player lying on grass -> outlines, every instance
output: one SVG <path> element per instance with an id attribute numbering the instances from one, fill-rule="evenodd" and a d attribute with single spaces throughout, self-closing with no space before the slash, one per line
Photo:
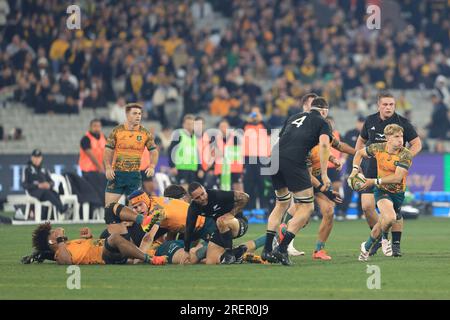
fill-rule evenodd
<path id="1" fill-rule="evenodd" d="M 225 248 L 215 245 L 211 246 L 205 241 L 200 242 L 195 246 L 190 249 L 188 259 L 185 258 L 184 249 L 184 240 L 168 240 L 163 243 L 151 251 L 151 255 L 158 256 L 168 256 L 168 264 L 195 264 L 199 263 L 212 264 L 220 264 L 225 253 Z M 265 241 L 265 235 L 255 240 L 251 240 L 231 250 L 232 253 L 235 257 L 237 263 L 247 262 L 250 263 L 264 263 L 261 259 L 261 257 L 254 254 L 254 251 L 263 245 Z"/>
<path id="2" fill-rule="evenodd" d="M 37 252 L 47 252 L 47 258 L 51 258 L 59 264 L 66 265 L 107 264 L 126 264 L 128 259 L 138 259 L 146 263 L 157 265 L 161 265 L 166 263 L 166 257 L 152 257 L 137 248 L 134 244 L 117 234 L 112 234 L 106 239 L 93 239 L 91 232 L 88 227 L 80 229 L 80 239 L 69 240 L 66 236 L 63 228 L 57 228 L 53 229 L 49 221 L 40 225 L 34 230 L 32 238 L 33 246 Z M 22 259 L 22 263 L 33 262 L 29 259 Z"/>
<path id="3" fill-rule="evenodd" d="M 124 221 L 130 221 L 134 224 L 128 228 L 124 227 L 121 233 L 125 237 L 132 240 L 143 252 L 147 252 L 152 246 L 154 240 L 163 236 L 168 232 L 168 239 L 171 240 L 175 239 L 178 233 L 184 233 L 189 205 L 185 201 L 163 197 L 149 197 L 146 193 L 141 190 L 136 190 L 128 197 L 132 209 L 119 204 L 112 204 L 105 213 L 105 219 L 108 222 L 118 224 Z M 200 217 L 195 224 L 193 241 L 199 238 L 208 239 L 216 229 L 214 221 L 205 219 L 205 217 Z M 142 219 L 138 219 L 132 217 L 139 217 L 142 216 Z M 123 220 L 126 217 L 131 220 Z"/>
<path id="4" fill-rule="evenodd" d="M 349 185 L 359 171 L 362 158 L 375 157 L 377 164 L 378 178 L 374 179 L 367 179 L 361 189 L 365 189 L 374 187 L 374 194 L 377 206 L 380 212 L 380 216 L 367 241 L 361 244 L 359 259 L 361 261 L 367 261 L 369 257 L 369 253 L 372 247 L 384 232 L 386 237 L 393 223 L 397 220 L 401 219 L 400 211 L 404 198 L 404 194 L 406 187 L 406 178 L 409 169 L 412 163 L 412 154 L 407 148 L 403 147 L 403 128 L 395 124 L 391 124 L 385 127 L 384 132 L 387 142 L 372 144 L 365 148 L 359 150 L 356 154 L 353 161 L 353 169 L 349 179 Z"/>

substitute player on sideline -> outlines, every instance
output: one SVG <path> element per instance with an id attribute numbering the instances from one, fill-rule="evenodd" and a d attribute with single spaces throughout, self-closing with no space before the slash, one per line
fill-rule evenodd
<path id="1" fill-rule="evenodd" d="M 104 163 L 108 182 L 105 194 L 105 207 L 112 203 L 119 201 L 122 194 L 129 195 L 135 190 L 141 187 L 140 163 L 144 149 L 147 148 L 150 152 L 150 164 L 145 172 L 147 176 L 153 176 L 155 168 L 157 164 L 159 154 L 152 134 L 140 124 L 142 116 L 142 105 L 135 103 L 131 103 L 125 106 L 127 120 L 125 124 L 120 125 L 114 128 L 107 140 L 104 156 Z M 108 228 L 109 233 L 115 233 L 120 232 L 119 228 L 111 224 Z"/>
<path id="2" fill-rule="evenodd" d="M 372 157 L 376 160 L 378 172 L 377 178 L 368 178 L 362 187 L 362 189 L 373 188 L 374 196 L 378 207 L 380 211 L 380 217 L 377 224 L 374 227 L 367 241 L 361 244 L 361 252 L 359 258 L 360 261 L 368 261 L 370 250 L 377 240 L 381 237 L 381 233 L 387 234 L 392 225 L 400 218 L 400 211 L 404 198 L 404 194 L 406 187 L 406 178 L 409 169 L 412 163 L 412 154 L 407 148 L 403 147 L 403 128 L 395 124 L 391 124 L 385 127 L 384 132 L 387 142 L 372 144 L 358 151 L 355 156 L 353 162 L 353 169 L 349 179 L 351 180 L 359 171 L 359 167 L 362 161 L 362 157 L 367 158 Z"/>
<path id="3" fill-rule="evenodd" d="M 403 128 L 404 132 L 404 146 L 408 141 L 410 152 L 414 158 L 422 149 L 422 143 L 416 131 L 409 121 L 395 112 L 395 108 L 396 102 L 394 96 L 388 92 L 381 92 L 378 96 L 378 112 L 367 117 L 357 141 L 355 148 L 357 151 L 374 143 L 386 142 L 384 131 L 385 127 L 390 124 L 396 124 Z M 368 225 L 372 229 L 377 222 L 378 218 L 375 208 L 375 199 L 372 189 L 366 189 L 361 194 L 362 209 L 367 220 Z M 384 251 L 385 254 L 391 254 L 395 256 L 401 256 L 400 246 L 401 236 L 403 228 L 403 219 L 401 219 L 392 226 L 392 249 L 387 239 L 383 239 Z M 368 178 L 377 178 L 377 165 L 374 158 L 368 160 L 362 165 L 364 175 Z M 372 254 L 380 247 L 380 244 L 374 247 Z"/>
<path id="4" fill-rule="evenodd" d="M 319 143 L 320 147 L 320 162 L 322 182 L 327 189 L 331 184 L 327 174 L 327 166 L 330 153 L 330 143 L 332 136 L 330 127 L 325 119 L 328 114 L 328 104 L 324 98 L 318 97 L 313 100 L 310 112 L 299 113 L 289 118 L 280 132 L 280 138 L 273 150 L 271 161 L 279 161 L 279 171 L 272 176 L 272 182 L 276 195 L 276 204 L 269 217 L 265 247 L 262 253 L 262 258 L 270 262 L 280 262 L 285 265 L 291 265 L 287 251 L 287 247 L 294 238 L 297 232 L 307 224 L 314 207 L 314 196 L 309 172 L 307 166 L 307 157 L 312 148 Z M 293 217 L 288 223 L 287 231 L 279 246 L 273 251 L 272 244 L 282 217 L 291 204 L 292 192 L 293 194 L 295 211 Z"/>

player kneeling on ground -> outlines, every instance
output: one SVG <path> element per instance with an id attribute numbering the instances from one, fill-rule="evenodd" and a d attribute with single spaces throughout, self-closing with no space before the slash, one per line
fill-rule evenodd
<path id="1" fill-rule="evenodd" d="M 128 259 L 138 259 L 150 264 L 161 265 L 166 263 L 166 257 L 151 257 L 140 250 L 133 244 L 118 234 L 112 234 L 106 240 L 93 239 L 89 228 L 82 228 L 80 232 L 80 239 L 72 240 L 70 242 L 66 236 L 63 228 L 56 228 L 52 230 L 52 225 L 48 222 L 38 226 L 34 231 L 32 236 L 33 246 L 38 252 L 46 252 L 49 258 L 53 252 L 53 260 L 59 264 L 66 265 L 109 264 L 126 264 Z M 25 258 L 21 261 L 28 264 L 34 260 Z"/>
<path id="2" fill-rule="evenodd" d="M 362 149 L 357 152 L 353 161 L 353 170 L 348 180 L 349 185 L 353 185 L 352 180 L 359 172 L 359 167 L 363 157 L 365 158 L 374 157 L 377 163 L 378 178 L 374 179 L 367 179 L 361 189 L 366 189 L 374 186 L 374 195 L 380 214 L 379 220 L 373 229 L 367 241 L 361 244 L 359 261 L 368 261 L 370 251 L 372 247 L 384 232 L 386 237 L 393 223 L 397 220 L 401 219 L 400 211 L 404 198 L 404 194 L 406 187 L 406 178 L 409 169 L 412 163 L 412 154 L 407 148 L 403 147 L 403 128 L 395 124 L 391 124 L 385 127 L 384 132 L 387 142 L 372 144 L 367 147 Z"/>
<path id="3" fill-rule="evenodd" d="M 226 264 L 230 264 L 236 261 L 235 257 L 231 252 L 233 239 L 241 237 L 245 234 L 248 228 L 248 224 L 247 219 L 243 216 L 242 211 L 250 198 L 246 193 L 238 191 L 207 190 L 197 182 L 194 182 L 189 185 L 188 191 L 192 199 L 188 212 L 186 222 L 185 245 L 185 256 L 188 257 L 191 242 L 193 238 L 194 231 L 197 220 L 203 217 L 214 219 L 218 232 L 215 232 L 208 245 L 208 252 L 212 252 L 214 247 L 221 247 L 225 249 L 225 253 L 221 262 Z M 206 261 L 207 264 L 216 264 L 215 260 L 208 255 Z"/>

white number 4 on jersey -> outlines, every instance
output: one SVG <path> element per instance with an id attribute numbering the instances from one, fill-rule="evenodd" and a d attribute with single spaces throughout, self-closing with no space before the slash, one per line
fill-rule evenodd
<path id="1" fill-rule="evenodd" d="M 301 126 L 302 125 L 304 121 L 307 116 L 306 115 L 302 117 L 298 119 L 297 119 L 290 124 L 295 124 L 297 128 Z"/>

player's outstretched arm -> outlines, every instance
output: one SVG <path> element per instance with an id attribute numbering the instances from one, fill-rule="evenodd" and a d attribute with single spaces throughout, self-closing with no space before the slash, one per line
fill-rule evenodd
<path id="1" fill-rule="evenodd" d="M 363 190 L 371 187 L 375 185 L 378 186 L 380 185 L 393 184 L 401 183 L 406 176 L 408 172 L 408 170 L 404 168 L 400 167 L 397 167 L 395 173 L 385 177 L 381 178 L 371 179 L 367 179 L 363 186 L 360 188 Z"/>
<path id="2" fill-rule="evenodd" d="M 412 157 L 414 157 L 421 151 L 422 147 L 422 143 L 420 137 L 416 137 L 416 138 L 410 141 L 409 142 L 410 146 L 409 149 L 410 153 L 411 151 Z"/>
<path id="3" fill-rule="evenodd" d="M 356 152 L 355 148 L 351 147 L 351 146 L 344 142 L 340 141 L 336 149 L 342 152 L 347 154 L 354 155 Z"/>
<path id="4" fill-rule="evenodd" d="M 328 168 L 328 162 L 330 154 L 330 138 L 327 134 L 322 134 L 319 138 L 319 150 L 321 173 L 322 180 L 324 184 L 324 185 L 328 187 L 331 183 L 330 178 L 329 180 L 327 172 Z"/>
<path id="5" fill-rule="evenodd" d="M 366 151 L 366 148 L 362 148 L 364 149 L 359 149 L 356 153 L 353 160 L 353 169 L 349 177 L 349 179 L 353 177 L 359 172 L 360 166 L 361 163 L 363 158 L 369 158 L 369 156 Z"/>
<path id="6" fill-rule="evenodd" d="M 69 265 L 73 264 L 72 261 L 72 257 L 69 251 L 67 250 L 66 245 L 65 243 L 60 243 L 56 246 L 58 246 L 58 248 L 55 254 L 55 259 L 58 264 L 63 265 Z"/>
<path id="7" fill-rule="evenodd" d="M 359 136 L 358 137 L 355 147 L 355 151 L 360 150 L 364 148 L 367 141 L 367 140 L 361 137 L 361 135 Z"/>
<path id="8" fill-rule="evenodd" d="M 146 233 L 142 239 L 139 249 L 144 252 L 147 252 L 150 248 L 154 240 L 154 238 L 156 234 L 159 229 L 159 225 L 158 224 L 154 224 L 156 225 L 153 225 L 149 232 Z"/>

